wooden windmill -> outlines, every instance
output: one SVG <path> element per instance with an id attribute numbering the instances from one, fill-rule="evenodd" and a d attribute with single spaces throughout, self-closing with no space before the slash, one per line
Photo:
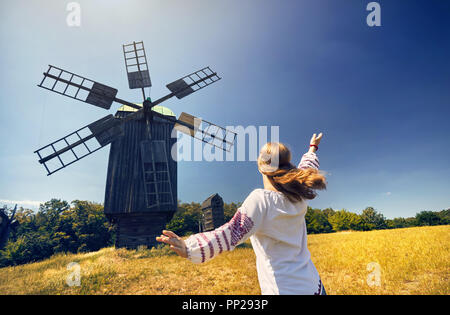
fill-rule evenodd
<path id="1" fill-rule="evenodd" d="M 10 216 L 7 213 L 7 207 L 0 208 L 0 251 L 5 246 L 8 240 L 11 230 L 15 228 L 18 224 L 18 223 L 14 218 L 17 208 L 17 204 L 16 204 Z"/>
<path id="2" fill-rule="evenodd" d="M 207 67 L 166 85 L 170 93 L 154 101 L 147 97 L 144 89 L 152 86 L 143 42 L 134 42 L 128 45 L 123 45 L 123 51 L 130 89 L 142 89 L 143 105 L 136 104 L 117 98 L 117 89 L 102 84 L 50 65 L 42 81 L 38 86 L 49 90 L 108 110 L 114 102 L 124 105 L 114 115 L 110 114 L 50 144 L 35 151 L 49 176 L 111 143 L 105 193 L 104 211 L 108 218 L 117 225 L 116 246 L 134 248 L 140 245 L 153 246 L 156 238 L 177 209 L 177 161 L 171 154 L 176 141 L 172 134 L 173 128 L 225 151 L 229 151 L 235 140 L 236 134 L 226 129 L 183 112 L 177 119 L 171 111 L 159 104 L 175 96 L 180 99 L 201 89 L 221 79 L 217 74 Z"/>

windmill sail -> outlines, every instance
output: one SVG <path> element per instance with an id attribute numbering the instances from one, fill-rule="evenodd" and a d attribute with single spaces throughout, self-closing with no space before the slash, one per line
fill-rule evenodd
<path id="1" fill-rule="evenodd" d="M 189 114 L 183 112 L 178 119 L 178 120 L 174 127 L 177 130 L 191 136 L 192 137 L 200 140 L 208 144 L 212 145 L 225 151 L 229 151 L 233 145 L 236 137 L 236 133 L 225 128 L 221 127 L 217 125 L 201 119 Z"/>
<path id="2" fill-rule="evenodd" d="M 179 99 L 191 94 L 211 84 L 220 80 L 221 78 L 214 72 L 208 67 L 206 67 L 171 83 L 165 86 Z"/>
<path id="3" fill-rule="evenodd" d="M 35 151 L 39 158 L 39 162 L 43 164 L 49 175 L 50 175 L 61 169 L 66 167 L 87 156 L 95 152 L 113 141 L 123 134 L 122 120 L 117 119 L 112 115 L 108 115 L 95 122 L 83 127 L 72 133 Z"/>
<path id="4" fill-rule="evenodd" d="M 115 101 L 118 90 L 70 72 L 54 66 L 50 65 L 48 70 L 44 73 L 44 78 L 38 86 L 56 93 L 96 106 L 106 109 L 110 109 L 111 105 Z"/>
<path id="5" fill-rule="evenodd" d="M 152 86 L 149 71 L 146 55 L 143 42 L 134 42 L 131 44 L 123 45 L 123 50 L 126 69 L 128 78 L 129 88 L 134 89 L 143 88 Z"/>

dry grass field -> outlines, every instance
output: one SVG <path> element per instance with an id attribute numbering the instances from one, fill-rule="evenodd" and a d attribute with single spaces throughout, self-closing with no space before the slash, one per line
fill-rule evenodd
<path id="1" fill-rule="evenodd" d="M 195 265 L 186 260 L 170 254 L 166 248 L 147 250 L 131 250 L 107 248 L 94 253 L 57 255 L 45 261 L 14 267 L 0 268 L 0 294 L 260 294 L 255 265 L 255 257 L 253 251 L 247 243 L 245 246 L 223 254 L 202 265 Z M 450 294 L 450 226 L 438 226 L 364 232 L 345 232 L 330 234 L 310 235 L 308 241 L 313 260 L 320 273 L 328 294 Z M 78 263 L 80 268 L 80 286 L 68 286 L 66 280 L 74 270 L 67 269 L 67 265 L 72 262 Z M 374 276 L 377 271 L 379 278 Z"/>

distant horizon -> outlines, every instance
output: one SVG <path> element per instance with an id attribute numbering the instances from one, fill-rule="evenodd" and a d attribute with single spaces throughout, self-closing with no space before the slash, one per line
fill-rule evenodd
<path id="1" fill-rule="evenodd" d="M 44 202 L 34 201 L 26 201 L 22 204 L 33 204 L 33 207 L 29 207 L 21 206 L 21 204 L 19 201 L 5 200 L 0 199 L 0 207 L 7 206 L 10 208 L 15 206 L 17 204 L 18 209 L 22 208 L 31 210 L 38 211 L 41 205 L 47 202 L 51 201 L 51 199 Z M 406 216 L 389 217 L 385 215 L 381 209 L 374 209 L 377 213 L 381 213 L 386 219 L 392 220 L 396 218 L 413 218 L 419 213 L 423 211 L 439 212 L 445 210 L 449 210 L 450 206 L 439 209 L 425 209 L 418 211 L 412 216 Z M 373 207 L 369 205 L 363 209 L 359 210 L 355 210 L 346 208 L 336 208 L 330 207 L 320 208 L 310 207 L 314 209 L 319 209 L 322 211 L 326 209 L 332 209 L 335 211 L 346 210 L 357 214 L 361 214 L 366 208 Z M 187 201 L 179 200 L 179 204 L 189 204 L 193 202 L 200 204 L 205 200 L 197 201 Z M 80 200 L 82 199 L 76 199 L 69 201 L 62 198 L 51 198 L 54 199 L 68 202 L 70 206 L 75 200 Z M 235 203 L 236 204 L 244 202 L 242 201 L 229 201 L 223 200 L 227 204 Z M 82 200 L 86 201 L 102 205 L 103 206 L 105 202 L 100 202 L 89 200 Z"/>

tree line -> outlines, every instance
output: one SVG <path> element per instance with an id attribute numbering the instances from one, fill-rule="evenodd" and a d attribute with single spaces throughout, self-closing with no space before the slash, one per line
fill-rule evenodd
<path id="1" fill-rule="evenodd" d="M 376 211 L 373 207 L 368 207 L 363 210 L 361 214 L 357 214 L 344 209 L 336 211 L 330 208 L 323 210 L 308 208 L 305 218 L 307 226 L 308 234 L 336 232 L 348 230 L 359 231 L 364 231 L 401 228 L 420 226 L 446 225 L 450 224 L 450 209 L 443 210 L 438 212 L 430 211 L 422 211 L 417 213 L 415 217 L 387 219 L 380 213 Z"/>
<path id="2" fill-rule="evenodd" d="M 38 211 L 21 208 L 16 211 L 15 216 L 16 222 L 3 249 L 0 249 L 0 267 L 22 264 L 41 260 L 58 253 L 71 253 L 95 251 L 113 245 L 115 240 L 115 230 L 104 214 L 102 205 L 94 202 L 75 200 L 70 203 L 57 199 L 53 199 L 40 205 Z M 364 209 L 360 215 L 344 209 L 336 210 L 329 208 L 322 210 L 308 207 L 305 218 L 308 233 L 328 233 L 346 230 L 363 231 L 430 225 L 445 225 L 450 224 L 450 209 L 437 212 L 425 211 L 417 213 L 416 217 L 388 219 L 371 207 Z M 193 202 L 189 203 L 183 203 L 179 202 L 177 211 L 166 227 L 179 235 L 184 236 L 197 233 L 199 229 L 201 216 L 201 204 Z M 242 203 L 224 203 L 224 210 L 225 222 L 229 221 Z"/>

